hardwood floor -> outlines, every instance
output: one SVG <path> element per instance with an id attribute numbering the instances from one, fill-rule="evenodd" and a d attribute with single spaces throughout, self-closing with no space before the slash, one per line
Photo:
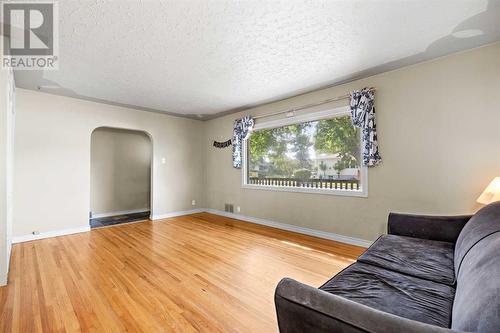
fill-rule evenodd
<path id="1" fill-rule="evenodd" d="M 0 288 L 0 332 L 229 332 L 277 332 L 277 327 L 273 300 L 274 288 L 280 279 L 287 276 L 317 287 L 352 261 L 365 249 L 353 246 L 251 224 L 205 213 L 152 222 L 142 222 L 97 229 L 85 233 L 17 244 L 13 248 L 8 286 Z"/>

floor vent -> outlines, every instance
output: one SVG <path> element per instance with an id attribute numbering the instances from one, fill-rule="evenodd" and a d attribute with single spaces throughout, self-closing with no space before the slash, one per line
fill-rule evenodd
<path id="1" fill-rule="evenodd" d="M 230 204 L 226 203 L 225 206 L 225 211 L 228 212 L 233 213 L 234 211 L 234 209 L 233 204 Z"/>

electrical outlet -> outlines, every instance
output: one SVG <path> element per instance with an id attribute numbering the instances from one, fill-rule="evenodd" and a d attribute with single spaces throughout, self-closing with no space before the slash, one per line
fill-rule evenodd
<path id="1" fill-rule="evenodd" d="M 161 163 L 164 164 L 166 164 L 166 158 L 164 157 L 161 158 Z"/>
<path id="2" fill-rule="evenodd" d="M 38 235 L 41 233 L 37 230 L 36 230 L 31 233 L 34 235 Z"/>
<path id="3" fill-rule="evenodd" d="M 236 207 L 236 212 L 239 212 L 237 213 L 241 212 L 241 207 L 239 206 Z"/>
<path id="4" fill-rule="evenodd" d="M 196 200 L 192 200 L 191 204 L 193 205 L 191 206 L 195 206 L 196 204 Z"/>

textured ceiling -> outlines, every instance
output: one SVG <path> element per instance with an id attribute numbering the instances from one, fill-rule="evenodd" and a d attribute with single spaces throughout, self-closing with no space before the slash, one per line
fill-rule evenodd
<path id="1" fill-rule="evenodd" d="M 16 71 L 16 82 L 19 87 L 36 89 L 40 86 L 42 91 L 165 112 L 205 118 L 289 96 L 335 83 L 418 62 L 453 52 L 500 40 L 500 1 L 489 0 L 339 1 L 246 1 L 208 0 L 172 1 L 146 0 L 138 1 L 80 0 L 76 1 L 60 0 L 59 5 L 60 31 L 59 36 L 60 58 L 59 71 Z"/>

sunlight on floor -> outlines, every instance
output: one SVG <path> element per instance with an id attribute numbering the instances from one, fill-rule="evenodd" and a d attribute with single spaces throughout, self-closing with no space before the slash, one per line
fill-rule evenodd
<path id="1" fill-rule="evenodd" d="M 302 245 L 288 241 L 281 240 L 280 242 L 287 245 L 305 250 L 309 251 L 313 251 L 321 253 L 337 259 L 342 259 L 340 260 L 346 261 L 351 263 L 355 262 L 355 260 L 351 258 L 347 258 L 342 256 L 337 255 L 327 252 L 315 249 Z"/>

